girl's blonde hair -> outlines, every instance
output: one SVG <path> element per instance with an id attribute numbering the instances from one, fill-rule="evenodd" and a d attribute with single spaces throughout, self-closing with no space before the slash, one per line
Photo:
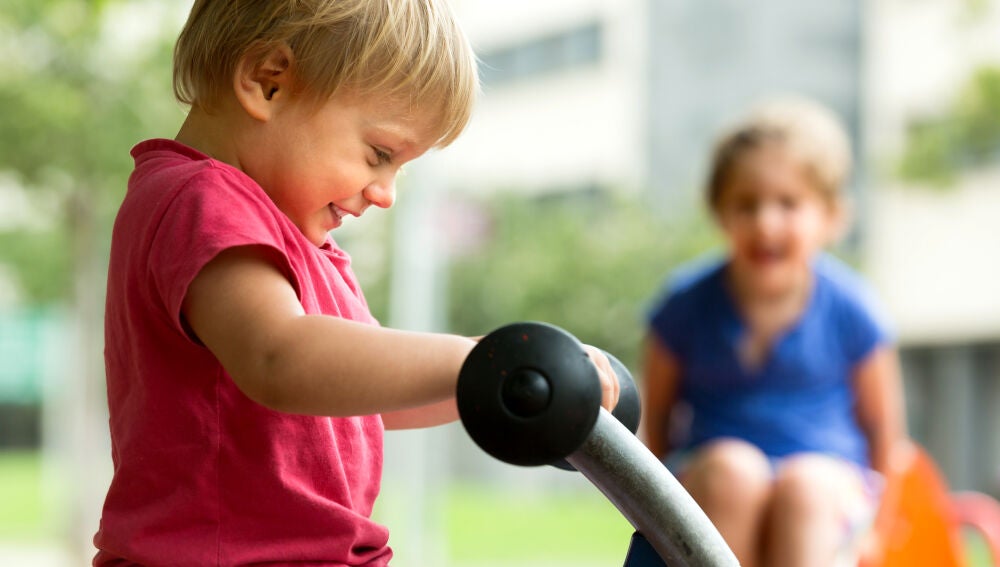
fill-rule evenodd
<path id="1" fill-rule="evenodd" d="M 356 89 L 361 96 L 376 95 L 409 102 L 410 107 L 437 114 L 437 147 L 443 147 L 454 141 L 468 123 L 479 87 L 474 53 L 445 0 L 196 0 L 174 49 L 173 88 L 178 101 L 210 109 L 230 86 L 241 59 L 248 56 L 253 64 L 260 61 L 273 49 L 284 44 L 292 51 L 297 90 L 318 102 L 338 94 L 344 88 Z"/>
<path id="2" fill-rule="evenodd" d="M 835 207 L 841 202 L 843 188 L 851 169 L 851 148 L 848 136 L 838 117 L 829 109 L 815 101 L 798 97 L 789 97 L 770 101 L 758 106 L 743 120 L 725 134 L 717 143 L 709 173 L 706 195 L 709 205 L 715 210 L 734 165 L 743 155 L 766 144 L 780 144 L 801 165 L 828 204 Z"/>

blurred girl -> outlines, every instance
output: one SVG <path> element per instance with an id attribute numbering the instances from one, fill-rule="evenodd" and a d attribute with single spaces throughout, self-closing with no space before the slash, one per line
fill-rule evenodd
<path id="1" fill-rule="evenodd" d="M 822 251 L 842 233 L 846 219 L 842 191 L 851 164 L 847 135 L 831 112 L 809 100 L 791 99 L 766 104 L 719 140 L 707 185 L 707 201 L 728 245 L 724 259 L 685 268 L 675 275 L 649 315 L 644 364 L 644 434 L 651 450 L 666 461 L 718 528 L 745 567 L 762 565 L 786 567 L 831 565 L 851 533 L 870 520 L 878 499 L 879 471 L 885 471 L 890 449 L 904 434 L 900 372 L 891 336 L 864 282 L 847 267 Z M 679 422 L 677 407 L 689 409 L 686 431 L 669 428 Z"/>

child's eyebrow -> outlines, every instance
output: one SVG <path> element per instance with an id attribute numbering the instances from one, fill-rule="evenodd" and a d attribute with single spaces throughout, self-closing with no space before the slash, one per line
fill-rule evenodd
<path id="1" fill-rule="evenodd" d="M 401 129 L 388 125 L 373 125 L 372 129 L 377 137 L 382 138 L 396 149 L 403 149 L 415 146 L 415 141 L 408 137 L 406 133 L 401 131 Z"/>
<path id="2" fill-rule="evenodd" d="M 394 162 L 402 163 L 414 159 L 429 149 L 431 143 L 418 138 L 419 133 L 402 125 L 398 127 L 379 125 L 373 125 L 370 135 L 374 138 L 373 142 L 383 146 L 383 149 L 389 152 Z"/>

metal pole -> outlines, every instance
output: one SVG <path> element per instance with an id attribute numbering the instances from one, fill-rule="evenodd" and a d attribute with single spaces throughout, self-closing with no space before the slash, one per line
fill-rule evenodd
<path id="1" fill-rule="evenodd" d="M 739 565 L 737 559 L 703 511 L 669 471 L 633 434 L 607 411 L 602 409 L 592 432 L 582 447 L 565 459 L 589 479 L 616 507 L 638 532 L 642 534 L 670 567 L 730 567 Z"/>
<path id="2" fill-rule="evenodd" d="M 407 176 L 399 181 L 405 186 L 405 195 L 395 204 L 393 260 L 391 276 L 389 326 L 398 329 L 424 331 L 440 331 L 442 316 L 440 294 L 441 249 L 433 221 L 440 178 L 435 175 L 430 155 L 407 166 Z M 391 541 L 396 554 L 395 561 L 402 564 L 421 565 L 443 565 L 443 540 L 440 513 L 433 504 L 444 471 L 445 443 L 439 442 L 444 433 L 433 428 L 389 432 L 385 438 L 384 495 L 380 500 L 387 517 L 386 524 L 400 527 L 392 532 Z M 432 451 L 435 458 L 427 458 Z"/>

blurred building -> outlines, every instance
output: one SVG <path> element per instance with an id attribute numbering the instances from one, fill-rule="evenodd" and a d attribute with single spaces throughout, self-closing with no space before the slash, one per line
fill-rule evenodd
<path id="1" fill-rule="evenodd" d="M 883 176 L 867 201 L 869 219 L 864 243 L 866 272 L 879 288 L 898 327 L 903 348 L 912 434 L 929 447 L 954 486 L 1000 493 L 1000 302 L 1000 266 L 993 258 L 1000 245 L 1000 148 L 993 148 L 994 163 L 965 171 L 953 186 L 941 188 L 914 186 Z M 977 2 L 881 0 L 873 3 L 870 12 L 868 59 L 870 86 L 866 91 L 869 114 L 865 126 L 876 160 L 884 164 L 901 152 L 908 126 L 941 114 L 959 99 L 974 70 L 985 65 L 1000 66 L 1000 2 Z"/>
<path id="2" fill-rule="evenodd" d="M 862 112 L 862 17 L 860 0 L 827 0 L 805 3 L 788 0 L 749 3 L 735 0 L 552 0 L 544 2 L 517 0 L 498 5 L 484 0 L 462 0 L 459 13 L 481 58 L 484 96 L 469 132 L 440 157 L 454 183 L 463 190 L 519 189 L 533 191 L 592 188 L 648 192 L 658 207 L 682 212 L 696 201 L 709 146 L 719 129 L 744 112 L 748 106 L 770 95 L 795 92 L 819 98 L 840 113 L 857 140 Z"/>
<path id="3" fill-rule="evenodd" d="M 963 179 L 954 190 L 934 192 L 901 186 L 882 170 L 900 149 L 909 123 L 943 106 L 974 66 L 1000 59 L 1000 19 L 996 3 L 943 0 L 840 0 L 743 2 L 738 0 L 513 0 L 499 4 L 483 0 L 461 0 L 457 9 L 481 58 L 484 95 L 468 133 L 434 160 L 455 191 L 476 193 L 510 189 L 528 192 L 615 190 L 641 195 L 666 216 L 690 213 L 698 204 L 698 193 L 712 139 L 723 126 L 765 96 L 793 92 L 815 97 L 837 110 L 849 128 L 859 160 L 854 182 L 858 223 L 851 243 L 898 325 L 906 370 L 912 434 L 931 449 L 954 486 L 999 492 L 1000 445 L 997 407 L 1000 403 L 1000 302 L 996 298 L 1000 271 L 987 255 L 1000 245 L 1000 231 L 993 220 L 1000 212 L 1000 172 L 980 171 Z"/>

